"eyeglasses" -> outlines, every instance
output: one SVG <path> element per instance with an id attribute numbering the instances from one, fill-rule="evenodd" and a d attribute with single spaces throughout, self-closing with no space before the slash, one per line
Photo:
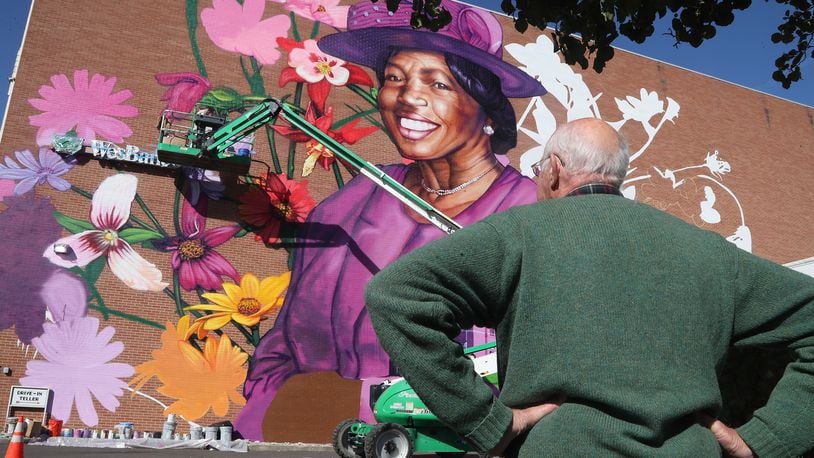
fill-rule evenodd
<path id="1" fill-rule="evenodd" d="M 531 170 L 535 177 L 539 177 L 542 175 L 546 161 L 548 161 L 551 157 L 556 155 L 560 163 L 560 164 L 564 166 L 564 164 L 560 156 L 552 152 L 548 156 L 533 164 L 532 163 Z"/>
<path id="2" fill-rule="evenodd" d="M 542 174 L 545 162 L 551 157 L 549 156 L 533 164 L 532 163 L 531 170 L 535 177 L 539 177 Z"/>

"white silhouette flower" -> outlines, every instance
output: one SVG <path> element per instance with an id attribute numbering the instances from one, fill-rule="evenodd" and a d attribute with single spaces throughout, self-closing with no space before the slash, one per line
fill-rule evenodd
<path id="1" fill-rule="evenodd" d="M 645 124 L 649 125 L 649 120 L 655 115 L 664 112 L 664 102 L 658 98 L 658 94 L 654 91 L 649 93 L 645 88 L 640 88 L 640 98 L 638 99 L 632 96 L 627 96 L 625 100 L 614 98 L 619 109 L 622 113 L 625 120 L 635 120 Z"/>

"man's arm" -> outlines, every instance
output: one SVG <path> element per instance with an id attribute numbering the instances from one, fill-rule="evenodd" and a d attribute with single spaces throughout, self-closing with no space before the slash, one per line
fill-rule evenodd
<path id="1" fill-rule="evenodd" d="M 733 343 L 738 346 L 771 345 L 785 345 L 795 352 L 796 360 L 790 363 L 771 395 L 765 406 L 757 410 L 749 422 L 737 429 L 738 433 L 757 456 L 798 456 L 814 447 L 814 279 L 800 273 L 738 250 L 738 275 L 735 287 L 735 312 L 733 326 Z"/>
<path id="2" fill-rule="evenodd" d="M 463 355 L 462 348 L 454 339 L 462 329 L 474 326 L 494 326 L 501 318 L 511 300 L 522 263 L 521 243 L 508 243 L 507 234 L 487 222 L 480 222 L 421 248 L 401 258 L 377 274 L 367 287 L 365 298 L 369 314 L 382 346 L 420 397 L 440 419 L 468 439 L 483 452 L 495 447 L 508 431 L 512 422 L 512 410 L 500 402 L 473 369 L 471 361 Z"/>

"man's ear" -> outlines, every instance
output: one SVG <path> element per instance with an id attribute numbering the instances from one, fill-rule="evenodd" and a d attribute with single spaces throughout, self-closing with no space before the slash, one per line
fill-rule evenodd
<path id="1" fill-rule="evenodd" d="M 559 187 L 559 183 L 561 174 L 563 169 L 562 167 L 562 163 L 557 155 L 552 153 L 549 160 L 550 164 L 549 168 L 548 173 L 550 173 L 549 181 L 551 190 L 556 191 Z"/>

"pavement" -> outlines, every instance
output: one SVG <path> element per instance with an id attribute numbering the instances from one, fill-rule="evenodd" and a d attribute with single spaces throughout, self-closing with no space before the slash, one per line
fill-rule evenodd
<path id="1" fill-rule="evenodd" d="M 241 452 L 187 448 L 181 449 L 126 448 L 123 441 L 119 441 L 116 447 L 51 446 L 26 438 L 24 453 L 27 458 L 50 457 L 55 456 L 80 458 L 88 456 L 102 457 L 107 456 L 123 457 L 132 456 L 138 456 L 144 458 L 148 456 L 172 457 L 176 458 L 185 457 L 209 457 L 225 455 L 237 457 L 244 456 L 260 456 L 276 458 L 320 458 L 337 457 L 330 444 L 284 443 L 262 442 L 248 442 L 247 452 Z M 10 441 L 8 437 L 1 437 L 0 442 L 0 449 L 4 455 Z M 92 443 L 93 439 L 86 440 Z"/>

